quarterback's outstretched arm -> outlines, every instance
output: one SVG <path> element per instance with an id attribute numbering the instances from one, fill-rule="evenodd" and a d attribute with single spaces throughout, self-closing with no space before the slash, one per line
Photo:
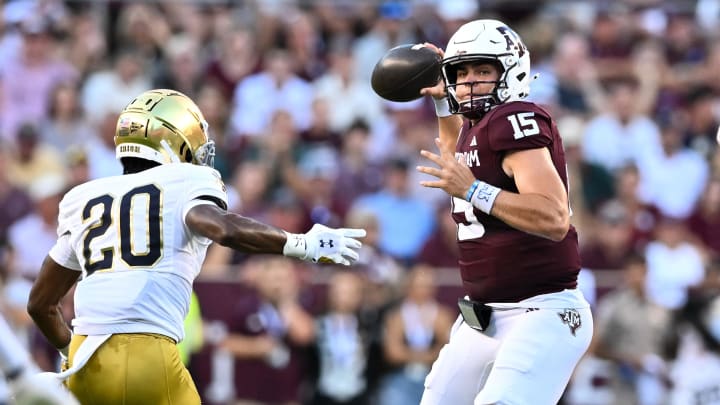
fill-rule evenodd
<path id="1" fill-rule="evenodd" d="M 46 256 L 37 279 L 32 287 L 27 307 L 28 312 L 33 319 L 35 323 L 51 344 L 59 350 L 67 348 L 70 343 L 72 334 L 63 317 L 61 311 L 60 301 L 75 283 L 80 275 L 78 271 L 68 269 L 56 263 L 50 256 Z"/>
<path id="2" fill-rule="evenodd" d="M 188 211 L 185 220 L 188 227 L 194 232 L 210 239 L 224 246 L 248 253 L 282 254 L 314 262 L 329 262 L 348 265 L 358 259 L 357 249 L 361 248 L 361 244 L 356 238 L 365 237 L 365 230 L 359 229 L 333 229 L 317 224 L 306 234 L 293 234 L 244 216 L 229 212 L 213 204 L 196 205 Z"/>

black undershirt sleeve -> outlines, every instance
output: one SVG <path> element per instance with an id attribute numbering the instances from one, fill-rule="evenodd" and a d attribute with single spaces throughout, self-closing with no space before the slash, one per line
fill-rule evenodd
<path id="1" fill-rule="evenodd" d="M 220 198 L 208 195 L 203 195 L 195 198 L 195 199 L 209 201 L 214 203 L 219 207 L 224 210 L 227 210 L 227 204 L 222 200 Z"/>

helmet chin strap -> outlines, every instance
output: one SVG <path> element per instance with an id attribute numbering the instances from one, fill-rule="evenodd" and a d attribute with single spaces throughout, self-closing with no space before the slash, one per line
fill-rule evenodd
<path id="1" fill-rule="evenodd" d="M 493 97 L 492 95 L 483 95 L 475 97 L 473 95 L 470 100 L 460 104 L 460 108 L 459 111 L 466 117 L 470 119 L 480 119 L 491 109 L 493 105 L 492 101 Z"/>

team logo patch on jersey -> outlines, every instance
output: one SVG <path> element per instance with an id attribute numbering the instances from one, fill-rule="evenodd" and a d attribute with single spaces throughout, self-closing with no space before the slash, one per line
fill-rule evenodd
<path id="1" fill-rule="evenodd" d="M 558 314 L 562 322 L 568 326 L 573 336 L 576 336 L 576 330 L 580 328 L 582 325 L 581 317 L 577 310 L 573 309 L 565 309 L 564 312 Z"/>

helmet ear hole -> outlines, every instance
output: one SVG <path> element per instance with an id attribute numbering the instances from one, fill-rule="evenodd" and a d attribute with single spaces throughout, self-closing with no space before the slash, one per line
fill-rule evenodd
<path id="1" fill-rule="evenodd" d="M 192 153 L 186 142 L 181 145 L 181 146 L 179 150 L 181 156 L 184 161 L 188 163 L 192 163 Z"/>

